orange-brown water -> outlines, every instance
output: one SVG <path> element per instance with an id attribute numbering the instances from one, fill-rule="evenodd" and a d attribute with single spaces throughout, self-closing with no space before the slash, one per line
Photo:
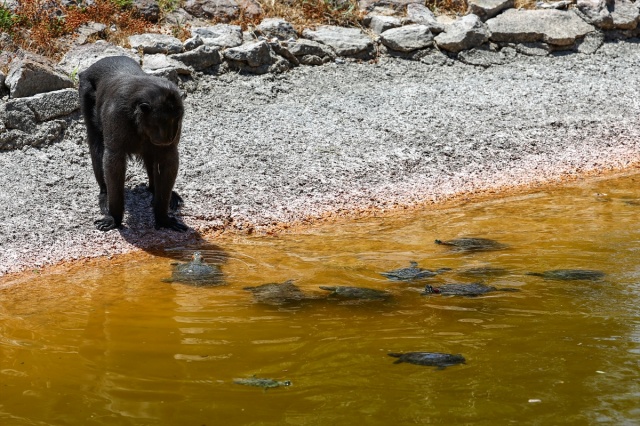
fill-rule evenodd
<path id="1" fill-rule="evenodd" d="M 640 175 L 581 182 L 566 188 L 398 217 L 375 218 L 316 228 L 288 236 L 239 238 L 201 249 L 208 261 L 220 262 L 226 286 L 204 288 L 160 281 L 171 275 L 171 257 L 187 259 L 194 248 L 168 248 L 165 252 L 101 262 L 98 267 L 68 268 L 63 275 L 46 271 L 30 280 L 0 289 L 0 425 L 250 425 L 531 424 L 637 424 L 640 414 Z M 351 302 L 324 300 L 278 306 L 259 304 L 243 287 L 292 279 L 305 292 L 326 296 L 318 285 L 352 285 L 388 290 L 394 297 L 387 301 Z M 460 274 L 464 269 L 480 266 L 506 268 L 507 274 L 483 280 L 493 286 L 519 288 L 519 292 L 499 292 L 476 298 L 420 296 L 423 285 L 475 281 Z M 442 369 L 395 363 L 387 352 L 428 351 L 464 354 L 468 363 Z M 433 240 L 481 235 L 510 245 L 506 250 L 470 254 L 452 253 Z M 419 283 L 390 282 L 378 273 L 405 266 L 413 259 L 425 268 L 449 267 L 454 270 Z M 586 268 L 606 271 L 607 277 L 601 282 L 550 281 L 524 273 L 559 268 Z M 292 381 L 292 386 L 266 390 L 234 384 L 232 379 L 254 376 Z"/>

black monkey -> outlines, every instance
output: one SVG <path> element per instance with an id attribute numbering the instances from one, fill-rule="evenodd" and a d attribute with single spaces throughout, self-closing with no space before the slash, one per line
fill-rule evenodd
<path id="1" fill-rule="evenodd" d="M 135 156 L 143 160 L 149 179 L 149 189 L 153 195 L 153 206 L 156 228 L 169 228 L 184 232 L 188 227 L 168 214 L 169 208 L 176 209 L 182 200 L 178 194 L 172 191 L 179 167 L 178 146 L 184 109 L 180 92 L 175 84 L 163 78 L 146 75 L 136 61 L 124 56 L 102 58 L 79 75 L 79 90 L 81 109 L 87 129 L 88 140 L 94 173 L 100 189 L 99 204 L 104 217 L 95 221 L 97 229 L 106 231 L 120 227 L 123 220 L 126 161 L 128 156 Z"/>

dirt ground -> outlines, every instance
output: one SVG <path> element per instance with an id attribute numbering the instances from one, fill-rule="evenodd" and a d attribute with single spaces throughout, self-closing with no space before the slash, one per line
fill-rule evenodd
<path id="1" fill-rule="evenodd" d="M 154 229 L 144 169 L 133 161 L 128 168 L 125 228 L 104 233 L 96 230 L 92 222 L 100 216 L 97 201 L 98 188 L 93 176 L 82 121 L 74 122 L 63 141 L 47 147 L 0 153 L 0 276 L 70 260 L 109 255 L 162 246 L 176 246 L 214 237 L 222 231 L 264 232 L 337 214 L 378 211 L 401 207 L 428 206 L 462 194 L 505 190 L 559 181 L 563 178 L 632 167 L 640 162 L 640 44 L 636 41 L 606 43 L 595 55 L 561 54 L 543 58 L 519 56 L 509 64 L 484 68 L 465 65 L 435 66 L 407 60 L 385 59 L 376 64 L 329 64 L 319 67 L 300 67 L 282 75 L 242 76 L 235 74 L 199 78 L 187 98 L 180 152 L 181 166 L 175 189 L 186 201 L 179 215 L 192 229 L 186 233 Z"/>

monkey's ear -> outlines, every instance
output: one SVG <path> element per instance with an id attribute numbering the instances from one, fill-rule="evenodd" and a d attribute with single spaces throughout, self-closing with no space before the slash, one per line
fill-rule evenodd
<path id="1" fill-rule="evenodd" d="M 138 106 L 140 110 L 144 113 L 148 113 L 151 111 L 151 107 L 149 103 L 140 103 Z"/>

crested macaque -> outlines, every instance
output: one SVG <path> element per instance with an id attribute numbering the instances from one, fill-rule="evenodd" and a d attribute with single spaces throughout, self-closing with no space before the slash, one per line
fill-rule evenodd
<path id="1" fill-rule="evenodd" d="M 93 222 L 98 230 L 105 231 L 121 227 L 124 211 L 124 190 L 127 157 L 135 156 L 143 161 L 149 180 L 148 190 L 153 194 L 153 207 L 156 229 L 167 228 L 185 232 L 187 226 L 168 214 L 170 208 L 175 209 L 182 203 L 182 199 L 173 189 L 179 166 L 178 146 L 184 110 L 181 93 L 175 84 L 163 78 L 147 75 L 136 61 L 124 56 L 102 58 L 80 74 L 79 79 L 80 104 L 86 127 L 94 174 L 100 189 L 99 205 L 104 217 Z"/>

